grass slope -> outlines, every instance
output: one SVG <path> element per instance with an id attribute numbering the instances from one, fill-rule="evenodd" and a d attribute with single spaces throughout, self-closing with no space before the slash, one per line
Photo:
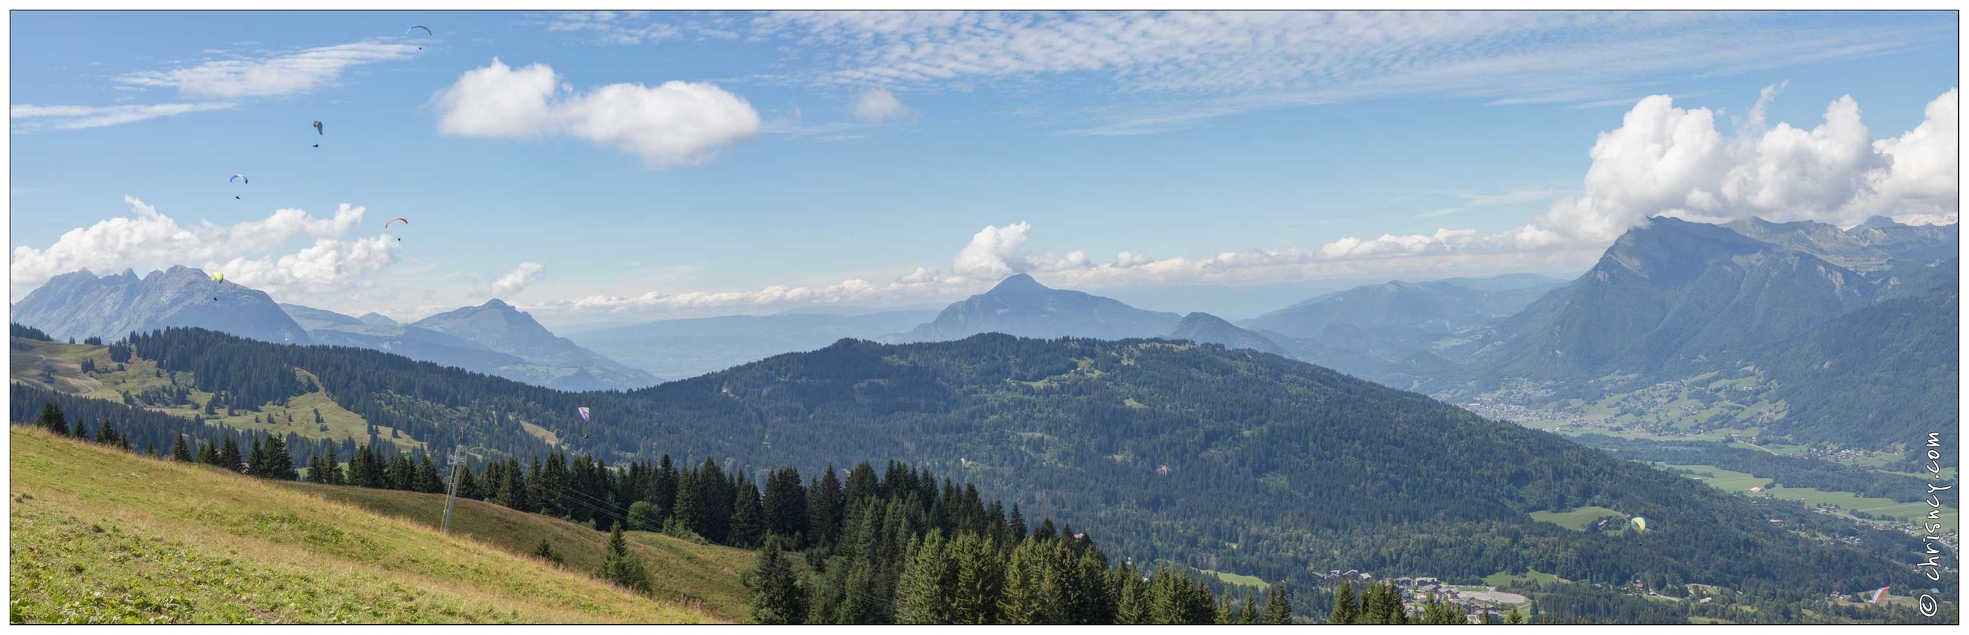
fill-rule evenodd
<path id="1" fill-rule="evenodd" d="M 743 621 L 749 619 L 749 594 L 741 582 L 741 573 L 755 564 L 754 552 L 736 548 L 699 544 L 669 536 L 645 532 L 627 532 L 628 539 L 650 568 L 654 597 L 673 599 L 685 594 L 702 599 L 707 609 L 720 620 Z M 583 572 L 597 569 L 606 548 L 607 534 L 576 523 L 512 510 L 500 505 L 460 498 L 454 505 L 451 531 L 517 554 L 531 554 L 540 541 L 546 539 L 554 551 L 563 555 L 568 569 Z M 434 528 L 441 522 L 444 496 L 412 492 L 292 483 L 288 487 Z"/>
<path id="2" fill-rule="evenodd" d="M 117 363 L 110 361 L 108 345 L 70 344 L 11 338 L 10 379 L 30 385 L 103 400 L 122 402 L 126 393 L 132 396 L 177 385 L 190 386 L 194 382 L 190 372 L 160 374 L 155 362 L 134 357 L 117 372 Z M 321 389 L 291 398 L 286 404 L 270 403 L 251 409 L 238 409 L 228 417 L 222 408 L 212 415 L 205 415 L 202 409 L 215 395 L 194 389 L 190 391 L 191 404 L 148 408 L 187 419 L 202 415 L 208 422 L 238 429 L 285 435 L 291 433 L 314 439 L 368 439 L 368 423 L 363 417 L 338 405 Z M 423 450 L 423 442 L 378 425 L 379 434 L 404 450 Z M 81 364 L 84 359 L 93 360 L 98 370 L 93 373 L 82 372 Z M 296 369 L 297 377 L 315 379 L 308 372 Z M 317 412 L 322 416 L 318 424 L 314 418 Z"/>
<path id="3" fill-rule="evenodd" d="M 65 622 L 210 623 L 251 622 L 351 622 L 694 623 L 712 620 L 711 616 L 633 594 L 594 579 L 469 538 L 442 535 L 427 527 L 293 489 L 209 468 L 144 458 L 23 428 L 10 431 L 10 620 L 15 623 Z"/>

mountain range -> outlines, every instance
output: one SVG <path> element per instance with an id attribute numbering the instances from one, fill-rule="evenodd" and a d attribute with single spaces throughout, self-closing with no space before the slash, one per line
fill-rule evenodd
<path id="1" fill-rule="evenodd" d="M 56 276 L 12 306 L 13 322 L 36 327 L 53 337 L 81 339 L 92 337 L 118 339 L 130 333 L 174 326 L 196 326 L 269 342 L 310 344 L 313 338 L 263 292 L 231 283 L 216 282 L 202 270 L 176 266 L 141 277 L 128 268 L 120 274 L 97 277 L 87 269 Z"/>

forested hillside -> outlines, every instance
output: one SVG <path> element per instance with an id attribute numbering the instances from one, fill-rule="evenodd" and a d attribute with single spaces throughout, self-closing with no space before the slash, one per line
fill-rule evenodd
<path id="1" fill-rule="evenodd" d="M 1747 501 L 1545 434 L 1485 420 L 1445 404 L 1274 356 L 1155 341 L 1033 340 L 986 334 L 955 342 L 893 346 L 847 340 L 814 353 L 785 355 L 715 374 L 628 393 L 563 393 L 414 362 L 373 351 L 268 345 L 203 331 L 175 330 L 135 338 L 136 353 L 169 369 L 194 370 L 209 387 L 276 397 L 297 387 L 263 378 L 306 368 L 336 400 L 374 422 L 399 426 L 440 451 L 453 444 L 484 445 L 522 457 L 543 456 L 550 445 L 520 428 L 521 420 L 551 431 L 564 446 L 615 463 L 652 460 L 664 453 L 764 481 L 766 466 L 790 466 L 806 474 L 872 457 L 909 461 L 1006 496 L 1028 513 L 1099 528 L 1105 546 L 1138 562 L 1168 561 L 1311 588 L 1325 586 L 1315 571 L 1356 569 L 1384 576 L 1424 575 L 1473 581 L 1499 572 L 1546 571 L 1576 582 L 1677 589 L 1683 582 L 1719 585 L 1772 601 L 1793 601 L 1917 580 L 1899 561 L 1920 547 L 1908 537 L 1868 530 L 1779 501 Z M 1593 506 L 1649 519 L 1649 531 L 1612 535 L 1574 531 L 1531 516 Z M 595 421 L 583 425 L 574 407 L 590 406 Z"/>

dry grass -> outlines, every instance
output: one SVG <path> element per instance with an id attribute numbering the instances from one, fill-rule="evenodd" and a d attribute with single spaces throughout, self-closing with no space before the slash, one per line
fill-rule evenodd
<path id="1" fill-rule="evenodd" d="M 379 514 L 304 491 L 200 466 L 156 460 L 19 427 L 11 429 L 11 622 L 136 622 L 203 623 L 272 622 L 322 623 L 470 622 L 571 623 L 693 623 L 716 620 L 709 615 L 644 597 L 565 569 L 462 536 L 446 536 L 418 523 Z"/>

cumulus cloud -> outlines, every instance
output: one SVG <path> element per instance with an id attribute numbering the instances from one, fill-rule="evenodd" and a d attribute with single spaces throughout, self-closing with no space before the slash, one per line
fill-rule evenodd
<path id="1" fill-rule="evenodd" d="M 114 81 L 125 86 L 145 88 L 153 87 L 174 88 L 184 95 L 224 98 L 263 97 L 305 93 L 336 82 L 350 69 L 363 65 L 405 59 L 417 53 L 418 49 L 413 45 L 376 42 L 358 42 L 308 49 L 261 59 L 238 59 L 210 61 L 193 66 L 162 71 L 141 71 L 118 76 Z"/>
<path id="2" fill-rule="evenodd" d="M 21 132 L 30 132 L 48 129 L 68 130 L 104 127 L 184 114 L 236 108 L 237 104 L 229 102 L 207 102 L 99 107 L 95 106 L 63 106 L 15 105 L 10 107 L 11 129 Z"/>
<path id="3" fill-rule="evenodd" d="M 910 118 L 914 116 L 915 112 L 905 106 L 888 90 L 874 89 L 861 94 L 852 109 L 856 117 L 867 123 L 876 124 L 891 120 Z"/>
<path id="4" fill-rule="evenodd" d="M 1024 221 L 1002 227 L 988 226 L 975 234 L 969 243 L 952 259 L 952 270 L 956 275 L 971 278 L 994 279 L 1025 272 L 1048 272 L 1084 266 L 1089 262 L 1084 252 L 1072 251 L 1062 256 L 1051 253 L 1030 253 L 1024 249 L 1032 225 Z"/>
<path id="5" fill-rule="evenodd" d="M 87 268 L 99 272 L 113 272 L 126 268 L 159 269 L 189 261 L 209 261 L 255 253 L 303 235 L 325 240 L 344 235 L 360 225 L 366 208 L 342 204 L 331 218 L 319 218 L 299 209 L 279 209 L 263 219 L 222 226 L 202 221 L 196 226 L 185 226 L 138 199 L 128 196 L 123 199 L 131 207 L 129 216 L 106 219 L 89 227 L 70 230 L 45 249 L 17 245 L 12 256 L 10 280 L 20 294 L 56 275 Z M 318 253 L 295 265 L 304 266 L 325 256 Z"/>
<path id="6" fill-rule="evenodd" d="M 346 241 L 324 238 L 293 254 L 278 257 L 266 256 L 255 258 L 236 257 L 224 262 L 213 261 L 206 263 L 205 270 L 226 272 L 227 281 L 268 292 L 277 296 L 287 294 L 319 294 L 349 291 L 367 286 L 364 276 L 384 268 L 395 260 L 400 244 L 385 235 Z"/>
<path id="7" fill-rule="evenodd" d="M 610 84 L 579 93 L 562 83 L 549 65 L 534 64 L 516 70 L 495 59 L 490 65 L 465 72 L 456 83 L 434 95 L 431 103 L 440 114 L 439 128 L 444 134 L 486 138 L 531 139 L 566 136 L 616 148 L 640 157 L 654 167 L 704 163 L 722 150 L 756 135 L 760 128 L 760 115 L 743 99 L 713 84 L 672 81 L 653 87 L 628 83 Z"/>
<path id="8" fill-rule="evenodd" d="M 522 262 L 514 269 L 495 281 L 492 287 L 492 293 L 496 296 L 508 296 L 519 292 L 534 282 L 545 270 L 546 266 L 540 262 Z"/>
<path id="9" fill-rule="evenodd" d="M 1757 217 L 1780 222 L 1810 220 L 1850 226 L 1872 215 L 1939 214 L 1952 218 L 1956 211 L 1956 91 L 1952 89 L 1927 105 L 1925 122 L 1900 137 L 1876 141 L 1862 121 L 1858 103 L 1844 96 L 1827 106 L 1822 124 L 1807 130 L 1782 122 L 1766 129 L 1761 115 L 1775 91 L 1767 88 L 1743 129 L 1730 137 L 1719 131 L 1711 110 L 1676 108 L 1668 96 L 1645 97 L 1624 116 L 1621 128 L 1602 134 L 1589 153 L 1593 160 L 1580 195 L 1559 201 L 1535 225 L 1563 239 L 1606 242 L 1651 216 L 1666 214 L 1697 220 L 1724 221 Z"/>

